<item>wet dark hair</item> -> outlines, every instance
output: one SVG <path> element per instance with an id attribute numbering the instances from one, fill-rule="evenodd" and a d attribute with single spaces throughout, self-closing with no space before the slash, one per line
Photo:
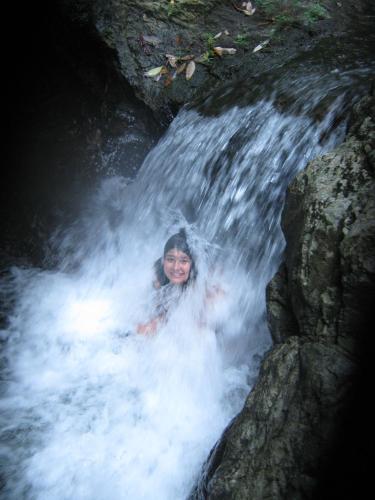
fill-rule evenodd
<path id="1" fill-rule="evenodd" d="M 187 242 L 186 231 L 182 228 L 179 232 L 171 236 L 167 241 L 164 247 L 163 256 L 165 256 L 169 250 L 174 249 L 180 250 L 186 254 L 192 259 L 192 256 Z"/>
<path id="2" fill-rule="evenodd" d="M 190 257 L 192 263 L 190 271 L 188 281 L 182 286 L 185 286 L 195 279 L 197 275 L 197 273 L 193 256 L 188 244 L 187 239 L 185 228 L 181 228 L 178 233 L 175 234 L 170 237 L 165 244 L 163 254 L 163 258 L 160 258 L 155 262 L 154 267 L 157 282 L 162 286 L 163 286 L 169 283 L 169 279 L 167 277 L 164 272 L 163 263 L 163 259 L 169 250 L 175 249 L 179 250 L 183 252 Z"/>

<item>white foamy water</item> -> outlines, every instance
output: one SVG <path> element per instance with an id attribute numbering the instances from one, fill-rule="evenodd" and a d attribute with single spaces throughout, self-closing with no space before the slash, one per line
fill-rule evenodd
<path id="1" fill-rule="evenodd" d="M 271 344 L 265 321 L 265 287 L 280 261 L 284 243 L 279 224 L 283 198 L 287 183 L 311 158 L 343 137 L 343 127 L 323 142 L 320 137 L 330 131 L 342 98 L 338 97 L 319 124 L 304 115 L 278 112 L 271 99 L 252 106 L 233 108 L 216 117 L 203 117 L 195 111 L 181 111 L 159 144 L 148 156 L 135 182 L 116 177 L 104 181 L 77 222 L 54 236 L 54 247 L 58 262 L 51 270 L 14 268 L 2 288 L 13 300 L 6 329 L 3 333 L 6 382 L 1 403 L 2 423 L 1 461 L 6 481 L 5 497 L 11 499 L 175 500 L 187 497 L 208 454 L 233 416 L 239 411 L 258 371 L 258 359 Z M 152 316 L 154 294 L 152 265 L 161 255 L 165 239 L 185 225 L 198 270 L 197 282 L 177 298 L 172 295 L 169 319 L 152 338 L 136 334 L 136 325 Z M 223 292 L 211 303 L 206 302 L 207 290 L 218 284 Z M 306 88 L 299 93 L 306 98 Z"/>
<path id="2" fill-rule="evenodd" d="M 106 262 L 99 268 L 98 256 L 94 260 L 95 272 L 28 271 L 14 270 L 14 280 L 19 288 L 18 305 L 12 315 L 7 354 L 10 378 L 7 395 L 2 402 L 4 444 L 2 454 L 9 476 L 8 491 L 11 498 L 78 498 L 82 499 L 127 498 L 184 498 L 190 489 L 197 470 L 229 419 L 239 410 L 244 396 L 249 388 L 247 380 L 248 370 L 244 367 L 225 366 L 215 327 L 227 319 L 230 309 L 235 310 L 229 299 L 219 299 L 210 313 L 205 315 L 201 305 L 204 295 L 199 289 L 200 283 L 181 298 L 168 323 L 153 338 L 133 334 L 136 323 L 147 318 L 148 299 L 153 293 L 150 286 L 152 260 L 147 251 L 136 257 L 140 262 L 131 266 L 124 260 L 123 271 L 116 278 L 112 275 L 108 281 Z M 226 293 L 230 293 L 230 288 L 221 277 Z M 113 260 L 121 258 L 113 254 Z"/>

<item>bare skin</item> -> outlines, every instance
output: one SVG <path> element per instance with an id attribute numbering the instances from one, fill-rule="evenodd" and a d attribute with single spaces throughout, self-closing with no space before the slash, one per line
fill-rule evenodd
<path id="1" fill-rule="evenodd" d="M 163 270 L 168 279 L 171 284 L 180 286 L 187 282 L 189 278 L 192 265 L 191 259 L 187 254 L 175 248 L 169 250 L 165 255 L 163 259 Z M 158 328 L 165 319 L 165 315 L 160 315 L 145 323 L 139 324 L 137 327 L 137 333 L 145 335 L 151 335 L 155 334 Z M 155 288 L 160 288 L 160 284 L 158 282 L 154 282 Z"/>
<path id="2" fill-rule="evenodd" d="M 165 255 L 162 262 L 164 272 L 171 284 L 178 286 L 180 286 L 187 282 L 189 278 L 192 266 L 192 262 L 190 257 L 182 251 L 174 248 L 168 251 Z M 154 335 L 160 327 L 166 320 L 166 314 L 160 314 L 147 322 L 139 324 L 136 329 L 137 333 L 148 336 Z M 206 308 L 212 307 L 216 300 L 226 294 L 219 284 L 211 288 L 206 290 L 206 296 L 204 302 Z M 160 284 L 156 279 L 153 284 L 156 289 L 160 288 Z M 200 326 L 204 326 L 206 321 L 202 320 L 200 322 Z"/>
<path id="3" fill-rule="evenodd" d="M 146 323 L 141 324 L 137 325 L 137 326 L 136 330 L 138 334 L 147 335 L 151 335 L 155 334 L 158 328 L 163 321 L 164 319 L 164 315 L 160 315 Z"/>
<path id="4" fill-rule="evenodd" d="M 180 250 L 176 249 L 171 249 L 165 254 L 163 261 L 163 269 L 165 274 L 171 283 L 175 285 L 181 285 L 187 282 L 189 278 L 190 273 L 192 265 L 191 258 L 187 254 Z"/>

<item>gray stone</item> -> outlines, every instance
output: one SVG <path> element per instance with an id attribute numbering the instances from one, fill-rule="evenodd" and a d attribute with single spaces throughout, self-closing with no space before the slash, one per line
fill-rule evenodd
<path id="1" fill-rule="evenodd" d="M 375 286 L 374 135 L 375 125 L 374 98 L 365 98 L 355 109 L 352 127 L 346 141 L 332 152 L 311 162 L 306 169 L 296 177 L 289 188 L 283 218 L 283 226 L 287 243 L 285 261 L 267 289 L 268 318 L 275 345 L 263 362 L 259 377 L 241 412 L 229 426 L 208 459 L 203 473 L 191 498 L 204 499 L 298 500 L 316 498 L 361 498 L 360 491 L 367 478 L 365 473 L 369 418 L 365 402 L 368 395 L 369 357 Z"/>
<path id="2" fill-rule="evenodd" d="M 281 66 L 314 47 L 321 40 L 330 37 L 329 47 L 334 45 L 339 34 L 343 33 L 353 23 L 353 17 L 363 16 L 362 10 L 368 4 L 368 0 L 362 0 L 353 6 L 343 1 L 341 7 L 329 0 L 319 3 L 327 5 L 328 19 L 316 19 L 314 23 L 308 22 L 309 7 L 316 5 L 314 1 L 294 3 L 291 11 L 286 5 L 286 13 L 291 18 L 285 30 L 281 23 L 272 23 L 266 9 L 259 4 L 254 16 L 247 16 L 234 8 L 242 2 L 232 2 L 225 0 L 176 0 L 173 4 L 169 1 L 117 0 L 58 0 L 59 5 L 69 18 L 92 33 L 101 44 L 111 50 L 106 63 L 131 85 L 137 96 L 155 111 L 175 111 L 183 105 L 199 97 L 207 96 L 218 86 L 242 79 L 248 81 L 255 76 Z M 174 75 L 174 69 L 167 64 L 166 53 L 178 56 L 192 55 L 197 62 L 194 76 L 188 81 L 184 74 Z M 146 77 L 145 73 L 151 69 L 164 65 L 168 71 L 158 80 Z M 212 51 L 213 46 L 236 49 L 235 55 L 216 56 Z M 272 40 L 264 50 L 252 52 L 264 40 Z M 329 46 L 320 50 L 328 58 Z M 267 2 L 275 6 L 274 15 L 278 13 L 277 2 Z M 155 43 L 149 42 L 151 36 Z M 221 37 L 213 38 L 220 33 Z"/>
<path id="3" fill-rule="evenodd" d="M 359 330 L 363 331 L 369 312 L 367 305 L 374 282 L 374 200 L 375 186 L 373 157 L 366 152 L 364 142 L 358 134 L 362 134 L 366 123 L 366 143 L 375 146 L 373 117 L 366 115 L 374 112 L 374 107 L 369 106 L 367 98 L 360 107 L 364 113 L 361 126 L 354 126 L 346 141 L 334 151 L 315 160 L 292 183 L 289 189 L 283 219 L 283 227 L 287 242 L 286 257 L 287 279 L 287 291 L 282 300 L 291 302 L 293 314 L 297 322 L 300 335 L 319 338 L 326 337 L 331 341 L 346 347 L 350 353 L 356 347 Z M 354 321 L 354 316 L 363 318 L 357 325 Z"/>
<path id="4" fill-rule="evenodd" d="M 349 392 L 354 365 L 338 347 L 319 342 L 312 342 L 292 336 L 284 343 L 274 348 L 264 361 L 258 382 L 249 397 L 243 410 L 224 434 L 222 441 L 212 455 L 208 467 L 209 480 L 201 484 L 194 497 L 215 499 L 228 498 L 236 500 L 250 499 L 304 499 L 315 485 L 314 480 L 324 465 L 324 457 L 331 448 L 335 438 L 334 433 L 335 426 L 345 407 L 346 399 Z M 210 471 L 210 464 L 216 464 L 215 469 Z"/>

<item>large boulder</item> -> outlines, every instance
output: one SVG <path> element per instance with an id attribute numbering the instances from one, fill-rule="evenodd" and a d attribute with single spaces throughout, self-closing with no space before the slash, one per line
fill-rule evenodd
<path id="1" fill-rule="evenodd" d="M 374 196 L 374 152 L 375 136 L 373 116 L 374 110 L 373 99 L 369 97 L 361 101 L 355 112 L 356 120 L 346 141 L 334 151 L 315 160 L 295 180 L 289 188 L 282 224 L 287 241 L 285 263 L 270 285 L 268 292 L 268 311 L 272 334 L 275 342 L 283 341 L 291 334 L 322 340 L 338 345 L 349 354 L 354 354 L 362 344 L 360 336 L 367 333 L 365 326 L 371 319 L 375 265 L 374 254 L 375 201 Z"/>
<path id="2" fill-rule="evenodd" d="M 279 66 L 311 48 L 322 38 L 331 36 L 331 45 L 335 44 L 339 34 L 353 24 L 353 18 L 362 17 L 369 0 L 353 2 L 336 2 L 332 0 L 295 2 L 276 0 L 272 2 L 253 2 L 256 8 L 254 15 L 245 15 L 242 1 L 212 0 L 168 0 L 158 1 L 124 0 L 57 0 L 65 16 L 84 32 L 85 27 L 106 50 L 107 63 L 130 84 L 138 97 L 154 110 L 174 113 L 181 105 L 211 92 L 213 88 L 226 82 L 249 78 Z M 195 73 L 188 80 L 182 66 L 189 64 L 186 58 L 193 57 L 195 64 Z M 220 55 L 213 50 L 217 46 L 226 49 L 234 49 L 235 53 L 224 53 Z M 163 71 L 153 76 L 147 76 L 148 71 L 163 67 Z M 175 61 L 165 55 L 178 57 L 177 67 L 173 67 Z"/>
<path id="3" fill-rule="evenodd" d="M 295 179 L 289 188 L 283 218 L 283 226 L 287 243 L 284 263 L 268 287 L 267 294 L 269 322 L 275 345 L 264 360 L 258 380 L 239 415 L 234 419 L 209 457 L 193 498 L 253 500 L 277 499 L 338 498 L 346 494 L 356 496 L 365 482 L 370 422 L 366 406 L 369 371 L 369 351 L 375 287 L 375 167 L 374 160 L 375 132 L 375 101 L 372 96 L 362 100 L 355 109 L 351 129 L 346 141 L 332 152 L 314 160 Z"/>

